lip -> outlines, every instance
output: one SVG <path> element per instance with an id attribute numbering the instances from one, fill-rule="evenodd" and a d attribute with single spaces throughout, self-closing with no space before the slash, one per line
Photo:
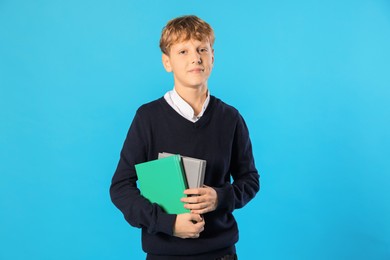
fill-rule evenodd
<path id="1" fill-rule="evenodd" d="M 205 70 L 202 68 L 194 68 L 190 70 L 187 72 L 191 72 L 198 73 L 202 72 Z"/>

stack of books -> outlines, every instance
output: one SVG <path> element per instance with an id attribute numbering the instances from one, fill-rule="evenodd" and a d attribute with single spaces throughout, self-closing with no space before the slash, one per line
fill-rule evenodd
<path id="1" fill-rule="evenodd" d="M 189 213 L 191 210 L 186 209 L 180 199 L 184 196 L 184 190 L 188 188 L 198 188 L 203 186 L 206 164 L 205 160 L 163 152 L 158 154 L 158 159 L 134 165 L 135 167 L 138 179 L 138 185 L 142 195 L 152 203 L 156 203 L 163 208 L 166 213 L 171 214 Z"/>

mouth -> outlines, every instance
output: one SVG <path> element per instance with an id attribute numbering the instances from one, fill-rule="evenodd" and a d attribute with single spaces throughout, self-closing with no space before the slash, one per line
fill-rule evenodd
<path id="1" fill-rule="evenodd" d="M 190 70 L 189 71 L 189 72 L 198 73 L 202 72 L 205 70 L 202 68 L 195 68 Z"/>

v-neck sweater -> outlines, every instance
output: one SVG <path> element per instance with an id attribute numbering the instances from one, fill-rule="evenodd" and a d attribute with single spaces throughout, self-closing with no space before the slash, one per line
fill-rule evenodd
<path id="1" fill-rule="evenodd" d="M 121 210 L 129 224 L 142 229 L 142 247 L 145 252 L 157 255 L 194 255 L 214 251 L 233 246 L 238 240 L 238 229 L 237 224 L 232 214 L 233 210 L 242 207 L 250 201 L 259 190 L 259 175 L 255 166 L 248 129 L 240 113 L 233 107 L 228 105 L 214 96 L 210 96 L 210 102 L 202 117 L 194 123 L 179 115 L 166 101 L 163 97 L 141 106 L 137 111 L 135 115 L 122 148 L 118 165 L 112 180 L 110 191 L 113 203 Z M 157 159 L 159 152 L 165 152 L 207 160 L 204 184 L 213 188 L 217 191 L 218 204 L 215 211 L 204 214 L 205 228 L 197 239 L 183 239 L 173 236 L 173 228 L 177 215 L 165 213 L 157 204 L 151 203 L 141 195 L 137 185 L 137 177 L 134 165 L 140 163 Z"/>

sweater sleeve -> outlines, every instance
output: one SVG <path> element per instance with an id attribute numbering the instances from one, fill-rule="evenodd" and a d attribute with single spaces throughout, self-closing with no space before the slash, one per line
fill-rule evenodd
<path id="1" fill-rule="evenodd" d="M 149 234 L 153 234 L 161 232 L 169 235 L 173 235 L 173 226 L 177 216 L 173 214 L 167 214 L 156 204 L 151 203 L 141 195 L 136 183 L 137 177 L 134 165 L 143 162 L 147 161 L 148 157 L 147 130 L 144 122 L 138 112 L 137 112 L 131 125 L 120 154 L 120 159 L 116 170 L 114 174 L 110 188 L 110 193 L 111 199 L 114 204 L 123 214 L 128 223 L 134 227 L 145 228 Z"/>
<path id="2" fill-rule="evenodd" d="M 218 209 L 225 209 L 231 212 L 235 209 L 241 208 L 247 204 L 252 199 L 253 199 L 260 188 L 260 177 L 256 168 L 255 165 L 249 133 L 247 126 L 242 116 L 238 114 L 238 118 L 232 144 L 232 151 L 230 165 L 230 173 L 233 179 L 233 184 L 227 183 L 221 187 L 216 188 L 218 199 Z"/>

